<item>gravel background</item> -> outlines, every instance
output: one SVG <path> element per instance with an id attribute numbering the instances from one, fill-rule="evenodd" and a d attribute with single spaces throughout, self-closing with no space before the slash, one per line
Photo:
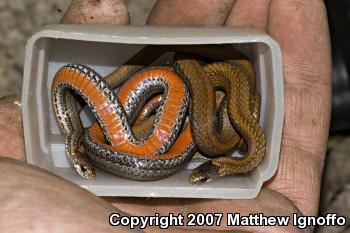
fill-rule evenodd
<path id="1" fill-rule="evenodd" d="M 21 94 L 24 53 L 24 49 L 26 41 L 33 33 L 44 25 L 59 22 L 70 0 L 0 0 L 0 97 L 9 94 Z M 321 213 L 332 212 L 338 213 L 347 217 L 349 223 L 350 219 L 350 159 L 349 155 L 350 147 L 350 138 L 342 137 L 335 137 L 330 140 L 330 145 L 332 148 L 328 154 L 322 190 Z M 153 6 L 155 0 L 127 0 L 129 6 L 132 24 L 144 24 L 147 18 L 147 14 Z M 347 227 L 337 228 L 333 228 L 325 227 L 321 228 L 316 232 L 343 233 L 350 233 L 350 222 Z"/>
<path id="2" fill-rule="evenodd" d="M 17 0 L 0 0 L 0 96 L 11 94 L 15 94 L 20 95 L 22 86 L 22 74 L 24 59 L 24 50 L 27 39 L 37 30 L 45 24 L 56 23 L 59 21 L 62 16 L 61 9 L 65 8 L 69 3 L 69 0 Z"/>
<path id="3" fill-rule="evenodd" d="M 46 24 L 59 23 L 62 16 L 66 8 L 67 8 L 71 0 L 0 0 L 0 97 L 10 94 L 20 95 L 22 86 L 22 74 L 24 58 L 24 50 L 27 39 L 36 31 Z M 126 1 L 130 9 L 131 23 L 137 25 L 141 25 L 145 23 L 147 19 L 147 14 L 151 9 L 155 1 L 155 0 L 134 0 L 130 1 Z"/>

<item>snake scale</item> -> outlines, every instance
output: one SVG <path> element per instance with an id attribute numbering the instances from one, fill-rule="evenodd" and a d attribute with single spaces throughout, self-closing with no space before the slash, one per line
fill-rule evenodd
<path id="1" fill-rule="evenodd" d="M 155 46 L 151 45 L 146 47 L 127 61 L 126 63 L 104 79 L 91 69 L 81 65 L 68 65 L 58 71 L 52 84 L 52 100 L 54 111 L 60 127 L 66 136 L 66 151 L 79 174 L 88 178 L 96 176 L 93 168 L 86 158 L 86 154 L 93 164 L 116 175 L 137 180 L 155 180 L 167 177 L 181 169 L 186 162 L 190 160 L 197 149 L 207 157 L 212 158 L 193 171 L 189 179 L 192 184 L 203 183 L 212 179 L 225 175 L 249 172 L 259 164 L 265 153 L 265 137 L 258 123 L 259 113 L 259 97 L 255 93 L 255 79 L 251 64 L 246 60 L 242 54 L 225 45 L 221 46 L 194 45 L 188 46 Z M 73 93 L 82 97 L 92 110 L 98 121 L 85 131 L 79 119 L 78 109 Z M 145 68 L 159 57 L 167 52 L 175 52 L 174 67 L 163 67 Z M 225 155 L 234 149 L 247 149 L 244 158 L 234 158 Z M 216 103 L 215 92 L 219 90 L 226 94 L 219 107 Z M 116 95 L 112 90 L 116 88 L 120 89 Z M 186 116 L 189 109 L 190 115 L 189 123 Z M 202 67 L 201 63 L 210 63 Z"/>

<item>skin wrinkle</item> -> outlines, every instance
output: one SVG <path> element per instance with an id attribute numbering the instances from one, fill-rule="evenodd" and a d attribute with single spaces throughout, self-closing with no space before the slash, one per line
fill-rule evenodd
<path id="1" fill-rule="evenodd" d="M 245 4 L 248 2 L 245 0 L 236 0 L 235 4 L 227 18 L 225 25 L 230 26 L 241 26 L 257 28 L 265 31 L 266 30 L 270 0 L 249 0 L 251 4 Z M 254 17 L 251 16 L 254 15 Z"/>
<path id="2" fill-rule="evenodd" d="M 90 4 L 94 7 L 98 6 L 99 5 L 104 4 L 104 1 L 98 0 L 88 0 L 88 4 Z"/>
<path id="3" fill-rule="evenodd" d="M 299 91 L 299 94 L 305 94 L 324 98 L 324 93 L 329 91 L 329 87 L 330 83 L 329 80 L 324 80 L 320 79 L 320 75 L 316 77 L 312 75 L 303 74 L 305 77 L 305 79 L 299 80 L 291 80 L 288 85 L 293 86 L 293 88 Z M 295 76 L 302 75 L 301 73 L 297 71 L 298 72 L 289 72 Z M 314 82 L 316 81 L 314 80 L 320 80 L 318 81 Z M 287 68 L 286 71 L 287 73 Z"/>
<path id="4" fill-rule="evenodd" d="M 278 38 L 279 41 L 295 41 L 295 43 L 279 43 L 283 51 L 284 61 L 286 65 L 286 69 L 295 70 L 295 65 L 299 65 L 298 66 L 299 70 L 305 71 L 302 73 L 313 75 L 317 74 L 321 75 L 320 70 L 324 69 L 323 65 L 328 57 L 319 56 L 315 56 L 315 53 L 319 53 L 320 50 L 319 47 L 324 47 L 325 41 L 321 40 L 318 44 L 314 42 L 320 41 L 313 38 L 324 38 L 320 35 L 326 34 L 319 31 L 310 30 L 306 34 L 304 30 L 305 25 L 303 19 L 308 17 L 309 24 L 323 29 L 326 25 L 321 26 L 321 21 L 325 25 L 324 19 L 323 14 L 310 14 L 311 9 L 305 10 L 296 12 L 294 11 L 289 14 L 291 15 L 286 15 L 286 18 L 293 18 L 289 20 L 300 22 L 295 24 L 292 29 L 287 29 L 291 27 L 286 19 L 286 21 L 278 22 L 281 25 L 273 25 L 274 28 L 279 27 L 286 27 L 286 30 L 291 31 L 296 31 L 292 34 L 279 34 L 279 36 L 284 36 L 289 38 Z M 304 45 L 299 43 L 301 41 L 306 41 L 311 42 Z M 305 46 L 310 49 L 305 52 Z M 288 66 L 289 62 L 293 62 L 290 67 Z M 320 61 L 314 60 L 319 57 Z M 315 65 L 320 65 L 319 67 L 315 67 Z M 303 38 L 307 37 L 307 40 L 303 39 Z M 300 65 L 304 65 L 301 68 Z M 293 5 L 298 5 L 296 4 L 290 4 Z M 322 18 L 323 20 L 319 19 Z"/>
<path id="5" fill-rule="evenodd" d="M 185 0 L 159 0 L 153 8 L 148 20 L 148 24 L 159 25 L 184 25 L 191 26 L 198 25 L 196 26 L 203 25 L 209 26 L 212 25 L 223 25 L 229 12 L 234 4 L 234 0 L 193 0 L 189 1 Z M 197 9 L 196 11 L 187 9 Z"/>
<path id="6" fill-rule="evenodd" d="M 321 166 L 323 162 L 323 160 L 318 158 L 319 154 L 323 153 L 323 150 L 321 150 L 316 146 L 310 147 L 310 144 L 304 143 L 299 140 L 296 141 L 294 138 L 296 137 L 294 136 L 284 136 L 284 141 L 287 142 L 282 145 L 291 145 L 291 147 L 294 147 L 299 149 L 303 154 L 308 153 L 309 153 L 311 158 L 316 162 L 320 162 L 319 166 Z M 311 149 L 313 152 L 312 154 L 310 151 Z M 309 138 L 305 137 L 303 138 L 307 139 Z M 302 157 L 303 156 L 298 156 L 301 157 L 300 159 L 302 159 Z"/>
<path id="7" fill-rule="evenodd" d="M 297 148 L 293 145 L 287 145 L 283 144 L 282 154 L 288 154 L 288 156 L 281 157 L 280 166 L 274 179 L 269 181 L 265 187 L 271 187 L 280 193 L 284 194 L 295 203 L 302 212 L 307 215 L 313 215 L 317 214 L 318 197 L 320 182 L 321 169 L 315 166 L 314 158 L 304 151 Z M 309 204 L 313 202 L 313 206 Z M 315 164 L 320 164 L 321 162 Z M 275 178 L 278 177 L 278 180 Z"/>
<path id="8" fill-rule="evenodd" d="M 315 152 L 320 153 L 324 152 L 324 145 L 326 144 L 326 140 L 319 140 L 318 135 L 325 129 L 326 123 L 320 123 L 315 124 L 315 122 L 323 122 L 323 118 L 318 112 L 312 111 L 309 112 L 309 106 L 313 105 L 315 107 L 322 109 L 325 101 L 317 95 L 312 96 L 312 95 L 305 94 L 305 91 L 298 91 L 295 88 L 289 96 L 293 96 L 293 98 L 289 98 L 286 102 L 286 110 L 285 125 L 293 125 L 293 127 L 285 128 L 284 133 L 284 137 L 295 138 L 295 143 L 303 146 L 301 147 L 308 149 L 315 154 Z M 299 93 L 299 95 L 295 95 L 292 93 Z M 308 112 L 307 114 L 302 114 L 303 112 Z M 287 94 L 290 92 L 286 92 Z"/>
<path id="9" fill-rule="evenodd" d="M 9 96 L 0 99 L 0 128 L 2 129 L 0 132 L 0 148 L 3 148 L 0 152 L 0 156 L 14 158 L 21 160 L 25 160 L 24 149 L 24 142 L 22 126 L 21 121 L 21 110 L 19 106 L 14 102 L 19 100 L 19 98 L 15 96 Z M 11 137 L 7 136 L 11 134 Z"/>

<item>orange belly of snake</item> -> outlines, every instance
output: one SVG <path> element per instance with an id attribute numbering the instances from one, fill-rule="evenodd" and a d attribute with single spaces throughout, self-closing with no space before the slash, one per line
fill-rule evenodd
<path id="1" fill-rule="evenodd" d="M 67 97 L 65 92 L 72 90 L 79 94 L 88 104 L 92 109 L 101 127 L 96 122 L 87 132 L 84 142 L 85 147 L 90 158 L 98 166 L 124 177 L 140 180 L 148 180 L 164 178 L 178 170 L 184 165 L 184 161 L 188 161 L 193 154 L 194 148 L 189 125 L 185 121 L 189 97 L 186 86 L 179 76 L 171 70 L 163 68 L 158 68 L 142 71 L 127 81 L 119 91 L 117 98 L 102 78 L 92 70 L 82 66 L 63 67 L 55 77 L 53 83 L 53 104 L 56 109 L 56 116 L 58 120 L 66 119 L 64 127 L 73 122 L 77 125 L 80 120 L 77 113 L 73 114 L 60 107 L 66 107 Z M 135 114 L 146 100 L 163 91 L 163 99 L 155 118 L 154 127 L 148 138 L 136 138 L 128 117 Z M 118 160 L 119 169 L 109 169 L 111 163 Z M 150 164 L 159 161 L 163 164 L 156 169 Z M 75 150 L 83 150 L 77 142 Z M 84 164 L 85 168 L 80 170 L 89 170 L 91 166 Z M 80 163 L 80 160 L 75 161 L 74 153 L 71 161 Z M 68 136 L 75 129 L 66 131 Z M 165 166 L 170 166 L 170 168 L 163 170 Z M 91 171 L 86 172 L 90 175 Z"/>

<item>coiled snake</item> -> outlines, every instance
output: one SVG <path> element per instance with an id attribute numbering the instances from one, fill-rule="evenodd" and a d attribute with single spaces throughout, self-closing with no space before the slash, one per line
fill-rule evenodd
<path id="1" fill-rule="evenodd" d="M 90 158 L 99 166 L 106 170 L 127 178 L 142 180 L 150 180 L 163 178 L 181 168 L 193 153 L 194 147 L 191 138 L 188 124 L 175 142 L 180 131 L 182 122 L 185 118 L 189 99 L 189 94 L 184 84 L 176 73 L 167 69 L 160 68 L 151 70 L 142 71 L 136 75 L 129 85 L 119 91 L 121 96 L 128 96 L 132 98 L 117 98 L 102 77 L 92 70 L 81 65 L 69 65 L 62 68 L 55 76 L 52 86 L 52 99 L 57 119 L 61 122 L 60 126 L 67 136 L 66 144 L 67 152 L 80 175 L 88 178 L 95 176 L 92 167 L 83 157 L 80 141 L 82 136 L 81 124 L 76 109 L 68 108 L 72 102 L 72 98 L 68 98 L 67 91 L 72 90 L 79 94 L 90 106 L 103 130 L 101 131 L 96 123 L 92 126 L 84 137 L 83 143 L 89 155 L 94 154 Z M 140 105 L 148 98 L 163 89 L 166 97 L 161 105 L 164 111 L 158 111 L 153 134 L 148 138 L 137 139 L 134 134 L 129 122 L 128 115 L 134 115 Z M 119 149 L 116 153 L 115 147 Z M 105 137 L 108 143 L 104 142 Z M 136 86 L 131 85 L 136 82 Z"/>
<path id="2" fill-rule="evenodd" d="M 220 176 L 248 172 L 255 168 L 263 158 L 265 151 L 265 138 L 258 122 L 259 109 L 257 98 L 253 90 L 255 81 L 250 67 L 238 52 L 226 46 L 147 46 L 104 80 L 99 75 L 89 68 L 79 65 L 66 66 L 57 73 L 52 84 L 52 100 L 54 111 L 60 127 L 66 135 L 66 151 L 80 175 L 92 178 L 95 174 L 93 168 L 84 157 L 85 152 L 95 165 L 120 176 L 138 180 L 154 180 L 166 177 L 181 169 L 185 162 L 190 160 L 197 147 L 203 154 L 214 158 L 194 170 L 190 177 L 190 183 L 202 183 Z M 79 95 L 88 103 L 96 117 L 99 124 L 95 123 L 85 133 L 79 118 L 76 103 L 70 90 Z M 169 68 L 142 69 L 166 52 L 176 52 L 175 63 L 175 70 L 180 76 Z M 163 93 L 163 97 L 158 97 L 153 100 L 155 115 L 136 125 L 138 116 L 149 114 L 141 109 L 153 95 Z M 225 91 L 226 97 L 220 108 L 219 121 L 216 113 L 215 90 Z M 223 156 L 234 148 L 243 148 L 247 146 L 246 156 L 241 159 Z M 186 113 L 189 102 L 189 94 L 184 82 L 188 84 L 192 98 L 190 124 L 186 123 Z M 226 61 L 229 63 L 219 62 L 202 67 L 199 60 L 207 60 Z M 120 87 L 116 97 L 111 88 Z"/>

